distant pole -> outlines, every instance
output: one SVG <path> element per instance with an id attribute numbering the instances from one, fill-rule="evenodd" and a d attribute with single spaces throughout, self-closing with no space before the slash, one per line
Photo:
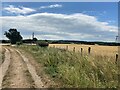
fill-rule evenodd
<path id="1" fill-rule="evenodd" d="M 117 44 L 118 40 L 118 36 L 116 36 L 116 40 L 115 40 Z"/>
<path id="2" fill-rule="evenodd" d="M 34 43 L 34 39 L 33 41 L 34 37 L 34 31 L 32 34 L 32 39 L 31 44 Z"/>
<path id="3" fill-rule="evenodd" d="M 34 39 L 34 31 L 32 34 L 32 39 Z"/>

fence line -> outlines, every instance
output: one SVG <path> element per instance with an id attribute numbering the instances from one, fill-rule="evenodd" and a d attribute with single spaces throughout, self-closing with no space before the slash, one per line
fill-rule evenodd
<path id="1" fill-rule="evenodd" d="M 69 46 L 68 45 L 65 47 L 60 47 L 53 45 L 53 48 L 57 48 L 62 49 L 67 51 L 68 49 L 69 51 Z M 118 54 L 115 54 L 115 63 L 119 62 L 118 61 Z M 88 47 L 88 54 L 91 54 L 92 49 L 90 48 L 92 47 Z M 83 55 L 84 49 L 82 48 L 80 48 L 80 54 Z M 73 52 L 76 52 L 76 47 L 73 47 Z M 78 51 L 79 53 L 79 50 Z"/>

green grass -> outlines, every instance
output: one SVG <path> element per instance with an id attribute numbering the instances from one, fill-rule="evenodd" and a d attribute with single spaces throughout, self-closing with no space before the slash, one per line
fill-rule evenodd
<path id="1" fill-rule="evenodd" d="M 4 61 L 5 55 L 4 57 L 5 50 L 3 48 L 0 52 L 0 63 L 1 65 Z"/>
<path id="2" fill-rule="evenodd" d="M 68 87 L 66 88 L 74 87 L 87 88 L 85 87 L 94 88 L 116 88 L 118 84 L 118 80 L 117 76 L 118 72 L 117 66 L 114 62 L 113 57 L 102 56 L 82 55 L 82 57 L 80 53 L 78 53 L 67 51 L 62 50 L 54 48 L 43 48 L 36 46 L 27 46 L 23 45 L 18 47 L 30 53 L 34 56 L 38 63 L 42 64 L 44 67 L 45 72 L 52 78 L 58 82 L 61 82 L 61 86 L 59 87 Z"/>

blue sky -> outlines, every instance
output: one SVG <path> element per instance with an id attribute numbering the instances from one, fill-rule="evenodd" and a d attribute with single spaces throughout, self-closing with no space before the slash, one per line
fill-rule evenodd
<path id="1" fill-rule="evenodd" d="M 7 30 L 10 28 L 16 28 L 20 31 L 24 38 L 31 38 L 31 33 L 34 32 L 35 32 L 37 38 L 40 39 L 50 39 L 61 40 L 59 39 L 66 40 L 78 40 L 97 41 L 114 41 L 117 34 L 118 14 L 118 3 L 116 2 L 68 2 L 48 2 L 50 3 L 44 2 L 14 2 L 16 3 L 10 2 L 6 2 L 2 3 L 3 10 L 2 11 L 3 27 L 3 33 L 6 29 Z M 33 27 L 31 26 L 32 24 L 33 26 Z"/>

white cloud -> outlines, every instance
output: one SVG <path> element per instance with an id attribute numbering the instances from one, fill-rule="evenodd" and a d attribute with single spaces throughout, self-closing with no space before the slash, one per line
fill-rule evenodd
<path id="1" fill-rule="evenodd" d="M 24 7 L 20 6 L 22 7 L 16 7 L 12 5 L 8 5 L 10 6 L 4 8 L 4 10 L 5 10 L 10 13 L 19 14 L 26 14 L 36 11 L 35 9 Z"/>
<path id="2" fill-rule="evenodd" d="M 45 6 L 41 6 L 40 9 L 51 8 L 61 8 L 63 6 L 59 4 L 55 4 L 53 5 Z"/>
<path id="3" fill-rule="evenodd" d="M 67 15 L 68 14 L 63 14 L 45 13 L 36 13 L 38 14 L 34 14 L 26 16 L 7 16 L 1 17 L 3 22 L 3 30 L 7 30 L 14 27 L 15 28 L 17 28 L 22 34 L 25 38 L 29 38 L 31 36 L 32 32 L 35 32 L 35 35 L 40 39 L 57 39 L 82 40 L 97 40 L 101 41 L 108 40 L 114 41 L 116 34 L 117 36 L 118 31 L 116 26 L 112 26 L 107 22 L 102 22 L 98 21 L 96 17 L 91 16 L 84 14 L 79 13 L 75 14 Z"/>

